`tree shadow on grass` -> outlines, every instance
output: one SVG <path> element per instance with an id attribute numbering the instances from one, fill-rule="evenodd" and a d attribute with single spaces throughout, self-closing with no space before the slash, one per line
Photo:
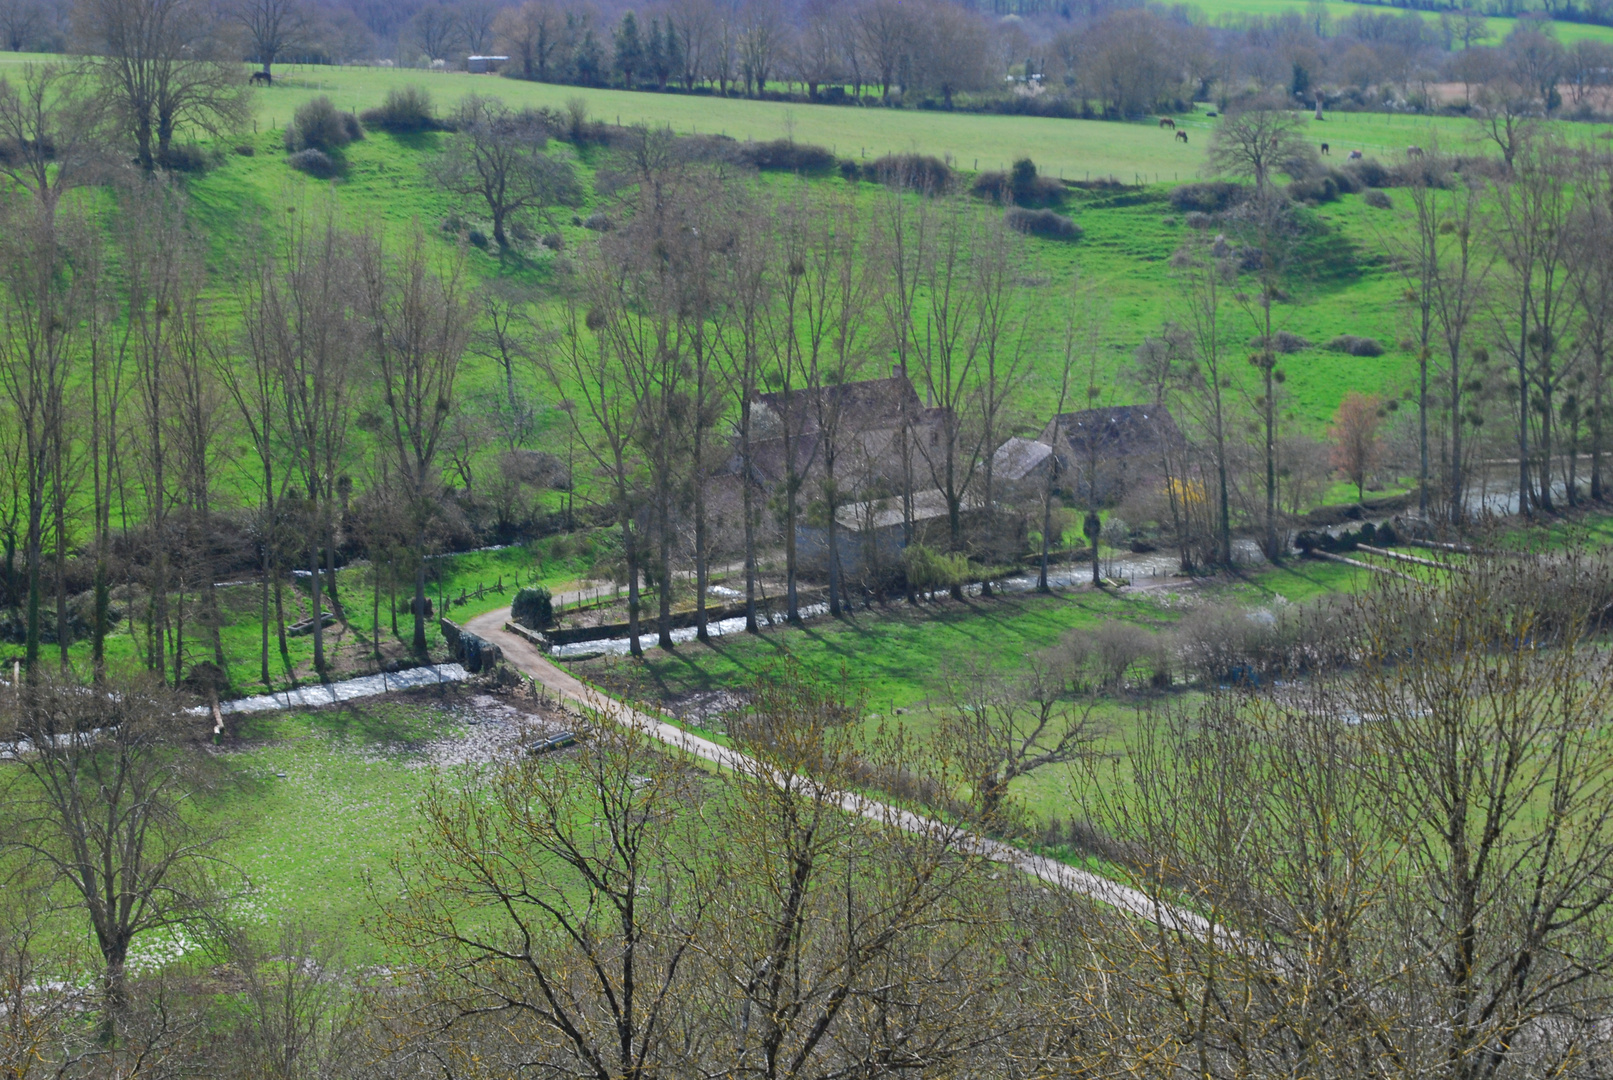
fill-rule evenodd
<path id="1" fill-rule="evenodd" d="M 405 132 L 385 132 L 399 147 L 416 151 L 436 151 L 441 148 L 442 140 L 442 133 L 437 131 L 407 131 Z"/>
<path id="2" fill-rule="evenodd" d="M 702 660 L 725 662 L 742 673 L 747 681 L 755 679 L 761 667 L 754 659 L 748 663 L 742 657 L 743 650 L 726 641 L 726 636 L 717 636 L 708 643 L 687 642 L 666 653 L 658 649 L 646 650 L 644 661 L 637 666 L 637 673 L 653 685 L 662 700 L 693 690 L 710 690 L 734 681 L 713 674 Z M 787 648 L 770 634 L 744 636 L 762 643 L 779 656 L 788 652 Z M 680 683 L 674 673 L 681 673 L 685 679 Z"/>

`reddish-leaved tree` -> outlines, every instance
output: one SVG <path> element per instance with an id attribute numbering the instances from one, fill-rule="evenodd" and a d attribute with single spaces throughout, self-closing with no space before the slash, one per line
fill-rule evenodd
<path id="1" fill-rule="evenodd" d="M 1329 430 L 1332 447 L 1331 457 L 1333 465 L 1357 486 L 1358 499 L 1364 497 L 1364 487 L 1368 473 L 1377 463 L 1380 451 L 1380 430 L 1384 410 L 1376 397 L 1352 391 L 1345 396 L 1332 418 Z"/>

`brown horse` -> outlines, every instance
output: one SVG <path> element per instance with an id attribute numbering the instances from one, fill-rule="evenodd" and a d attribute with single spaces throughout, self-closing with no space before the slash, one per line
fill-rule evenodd
<path id="1" fill-rule="evenodd" d="M 1159 118 L 1158 125 L 1160 129 L 1164 129 L 1168 128 L 1174 130 L 1176 127 L 1176 123 L 1171 117 Z"/>
<path id="2" fill-rule="evenodd" d="M 1321 154 L 1330 156 L 1330 145 L 1326 142 L 1322 142 L 1320 145 L 1320 150 Z"/>
<path id="3" fill-rule="evenodd" d="M 1412 145 L 1407 148 L 1406 152 L 1408 159 L 1413 157 L 1420 158 L 1424 156 L 1424 151 L 1420 146 Z"/>
<path id="4" fill-rule="evenodd" d="M 1180 130 L 1176 132 L 1175 138 L 1185 144 L 1189 141 L 1187 132 Z"/>

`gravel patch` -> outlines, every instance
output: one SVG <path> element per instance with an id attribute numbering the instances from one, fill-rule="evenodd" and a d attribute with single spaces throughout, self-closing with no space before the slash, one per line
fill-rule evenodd
<path id="1" fill-rule="evenodd" d="M 561 717 L 521 708 L 491 694 L 475 693 L 464 703 L 447 706 L 444 710 L 461 729 L 409 748 L 415 759 L 408 764 L 417 767 L 447 767 L 509 760 L 519 755 L 527 742 L 568 730 L 571 725 Z"/>

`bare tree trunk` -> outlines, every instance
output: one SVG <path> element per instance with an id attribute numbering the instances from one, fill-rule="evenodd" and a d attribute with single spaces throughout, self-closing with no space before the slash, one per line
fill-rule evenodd
<path id="1" fill-rule="evenodd" d="M 269 546 L 266 538 L 260 538 L 260 562 L 262 577 L 260 593 L 260 681 L 267 687 L 272 687 L 272 680 L 269 668 L 270 641 L 270 579 L 271 575 Z"/>
<path id="2" fill-rule="evenodd" d="M 640 562 L 636 539 L 630 518 L 624 514 L 622 525 L 628 589 L 628 623 L 631 655 L 638 657 L 643 656 L 640 640 Z"/>
<path id="3" fill-rule="evenodd" d="M 1605 366 L 1605 350 L 1598 348 L 1594 354 L 1593 381 L 1593 402 L 1591 418 L 1591 460 L 1590 495 L 1595 502 L 1603 499 L 1602 460 L 1604 447 L 1603 432 L 1604 385 L 1606 377 Z"/>
<path id="4" fill-rule="evenodd" d="M 707 614 L 707 602 L 709 577 L 707 528 L 704 471 L 701 461 L 701 440 L 696 438 L 695 467 L 698 471 L 695 481 L 695 550 L 694 554 L 696 574 L 696 638 L 703 643 L 710 641 Z"/>
<path id="5" fill-rule="evenodd" d="M 322 682 L 327 679 L 327 667 L 324 649 L 322 581 L 318 540 L 311 540 L 309 548 L 310 584 L 312 603 L 313 633 L 313 663 L 315 671 Z M 423 640 L 422 635 L 417 631 L 417 639 Z M 318 536 L 318 530 L 313 530 L 314 534 Z"/>
<path id="6" fill-rule="evenodd" d="M 429 656 L 425 626 L 426 580 L 426 561 L 423 556 L 425 549 L 425 538 L 423 529 L 418 531 L 416 537 L 417 565 L 415 578 L 414 615 L 411 647 L 415 655 L 423 660 Z M 444 617 L 446 612 L 439 612 L 439 617 Z"/>
<path id="7" fill-rule="evenodd" d="M 283 584 L 278 560 L 270 559 L 270 566 L 272 567 L 275 622 L 279 652 L 286 675 L 293 685 L 297 684 L 294 665 L 289 654 L 289 646 L 286 630 L 283 599 Z"/>
<path id="8" fill-rule="evenodd" d="M 663 478 L 657 496 L 656 513 L 657 517 L 658 629 L 658 647 L 668 651 L 673 648 L 670 610 L 672 595 L 671 561 L 670 492 L 670 478 Z"/>

